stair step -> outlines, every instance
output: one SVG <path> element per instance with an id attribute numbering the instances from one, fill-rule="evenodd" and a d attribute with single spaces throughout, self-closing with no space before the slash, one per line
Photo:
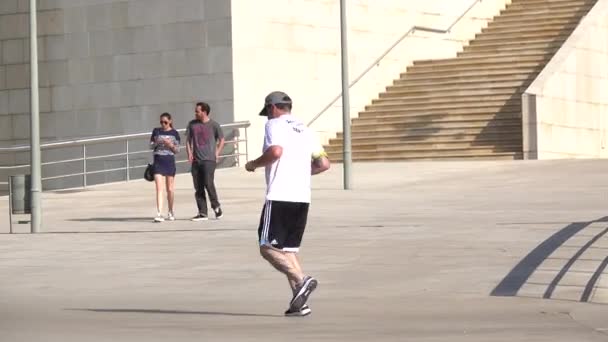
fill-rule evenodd
<path id="1" fill-rule="evenodd" d="M 513 139 L 516 137 L 521 140 L 521 130 L 512 130 L 510 131 L 504 130 L 488 133 L 479 133 L 477 134 L 463 133 L 459 129 L 457 134 L 453 132 L 449 133 L 443 130 L 433 134 L 416 135 L 414 134 L 401 135 L 397 134 L 384 134 L 381 136 L 351 136 L 351 145 L 355 146 L 360 143 L 374 143 L 380 140 L 385 141 L 397 140 L 401 142 L 415 142 L 431 140 L 435 142 L 469 141 L 496 141 Z M 343 139 L 341 135 L 338 137 L 329 139 L 329 145 L 337 145 L 342 146 Z"/>
<path id="2" fill-rule="evenodd" d="M 486 106 L 482 104 L 477 107 L 471 106 L 465 106 L 453 108 L 439 108 L 431 107 L 427 109 L 421 108 L 411 108 L 391 109 L 373 108 L 359 113 L 359 117 L 363 118 L 370 117 L 393 117 L 419 115 L 447 115 L 470 114 L 484 114 L 491 113 L 491 111 L 503 113 L 521 113 L 521 105 Z"/>
<path id="3" fill-rule="evenodd" d="M 394 80 L 392 87 L 413 88 L 422 87 L 449 86 L 473 84 L 492 84 L 496 83 L 499 84 L 502 82 L 531 81 L 535 79 L 538 74 L 534 73 L 535 74 L 530 74 L 484 75 L 486 74 L 464 77 L 453 77 L 445 79 L 439 79 L 435 78 L 431 79 L 398 79 Z"/>
<path id="4" fill-rule="evenodd" d="M 548 57 L 534 61 L 515 61 L 500 63 L 493 62 L 487 63 L 482 62 L 474 63 L 476 62 L 457 63 L 450 65 L 437 65 L 413 66 L 406 68 L 406 74 L 413 75 L 425 74 L 427 76 L 434 74 L 449 74 L 456 75 L 465 72 L 475 71 L 478 75 L 490 70 L 512 70 L 514 71 L 524 69 L 528 72 L 537 68 L 541 68 L 549 62 L 552 56 L 548 56 Z"/>
<path id="5" fill-rule="evenodd" d="M 593 7 L 594 3 L 587 1 L 579 1 L 571 0 L 573 1 L 557 2 L 528 3 L 523 3 L 515 4 L 511 3 L 506 5 L 505 9 L 501 10 L 500 15 L 504 14 L 511 11 L 523 11 L 530 10 L 528 11 L 539 10 L 545 10 L 547 9 L 557 11 L 562 10 L 566 10 L 574 8 L 586 8 Z"/>
<path id="6" fill-rule="evenodd" d="M 457 151 L 461 150 L 465 151 L 470 150 L 482 150 L 506 152 L 521 152 L 522 147 L 521 142 L 513 141 L 513 144 L 507 143 L 488 144 L 484 142 L 479 145 L 471 144 L 466 142 L 464 143 L 444 144 L 440 143 L 436 144 L 430 143 L 424 143 L 416 144 L 412 143 L 400 144 L 378 145 L 373 148 L 371 145 L 366 148 L 359 148 L 351 152 L 360 154 L 367 153 L 376 153 L 399 152 L 411 153 L 415 154 L 442 151 Z M 326 150 L 328 154 L 336 154 L 342 152 L 341 149 Z"/>
<path id="7" fill-rule="evenodd" d="M 549 5 L 553 6 L 561 3 L 568 4 L 572 3 L 581 4 L 592 4 L 597 0 L 514 0 L 506 6 L 524 6 L 522 7 L 532 6 Z"/>
<path id="8" fill-rule="evenodd" d="M 462 120 L 438 122 L 406 123 L 408 124 L 396 123 L 395 124 L 389 123 L 388 124 L 382 123 L 370 123 L 366 125 L 351 125 L 352 133 L 364 131 L 374 130 L 378 132 L 383 131 L 405 131 L 419 129 L 432 129 L 455 128 L 468 128 L 491 127 L 514 126 L 521 126 L 521 119 L 496 119 L 491 121 L 483 120 Z"/>
<path id="9" fill-rule="evenodd" d="M 397 88 L 393 88 L 388 92 L 379 94 L 378 98 L 373 100 L 371 105 L 425 105 L 430 103 L 437 104 L 457 102 L 470 103 L 473 101 L 494 101 L 511 99 L 514 95 L 523 93 L 526 88 L 520 81 L 518 85 L 492 86 L 483 87 L 476 83 L 469 86 L 460 88 L 454 87 L 443 89 L 439 87 L 419 87 L 415 90 L 408 89 L 404 90 Z"/>
<path id="10" fill-rule="evenodd" d="M 481 67 L 477 67 L 469 65 L 455 67 L 451 69 L 442 70 L 422 69 L 412 69 L 407 72 L 407 78 L 426 78 L 435 76 L 440 77 L 458 76 L 460 77 L 470 75 L 477 75 L 492 72 L 500 71 L 504 73 L 519 74 L 534 72 L 539 71 L 547 63 L 541 62 L 526 62 L 524 63 L 512 63 L 508 65 L 493 65 Z"/>
<path id="11" fill-rule="evenodd" d="M 358 161 L 398 160 L 409 159 L 425 160 L 454 159 L 469 159 L 473 160 L 482 159 L 497 159 L 501 158 L 512 159 L 521 159 L 523 154 L 519 151 L 515 152 L 509 151 L 505 148 L 485 148 L 452 149 L 425 151 L 406 151 L 400 152 L 392 151 L 387 153 L 383 152 L 365 152 L 359 153 L 355 151 L 352 154 L 353 160 Z M 331 161 L 338 162 L 343 161 L 340 153 L 333 153 L 328 155 Z"/>
<path id="12" fill-rule="evenodd" d="M 441 114 L 419 115 L 400 116 L 388 117 L 360 117 L 353 120 L 352 126 L 357 126 L 373 124 L 393 124 L 398 123 L 400 124 L 428 122 L 438 123 L 442 122 L 463 121 L 482 121 L 480 120 L 490 121 L 498 119 L 517 119 L 521 120 L 521 112 L 509 112 L 505 113 L 495 113 L 473 114 L 465 114 L 455 115 Z"/>
<path id="13" fill-rule="evenodd" d="M 525 44 L 518 44 L 507 42 L 500 46 L 504 49 L 497 49 L 493 51 L 467 51 L 469 46 L 469 45 L 464 46 L 463 50 L 458 52 L 456 56 L 450 58 L 460 58 L 467 57 L 471 58 L 476 57 L 484 57 L 488 58 L 501 57 L 507 57 L 511 56 L 513 57 L 535 55 L 543 55 L 556 53 L 560 46 L 558 42 L 550 45 L 545 43 Z M 467 55 L 461 56 L 464 52 Z"/>
<path id="14" fill-rule="evenodd" d="M 486 77 L 487 81 L 491 81 L 493 77 L 500 76 L 505 76 L 518 75 L 522 76 L 526 75 L 537 74 L 542 70 L 542 67 L 538 67 L 517 68 L 505 69 L 501 68 L 488 70 L 487 69 L 482 72 L 471 70 L 460 71 L 451 73 L 446 72 L 442 73 L 427 73 L 411 74 L 402 77 L 401 82 L 413 82 L 433 82 L 440 82 L 444 81 L 448 82 L 452 82 L 469 79 Z"/>
<path id="15" fill-rule="evenodd" d="M 531 10 L 535 11 L 548 9 L 549 10 L 570 9 L 575 8 L 588 8 L 593 7 L 593 4 L 587 1 L 568 1 L 566 2 L 546 2 L 542 3 L 512 4 L 508 4 L 504 10 L 500 11 L 500 15 L 507 13 L 514 13 L 526 11 Z"/>
<path id="16" fill-rule="evenodd" d="M 474 39 L 469 42 L 469 46 L 485 46 L 498 44 L 502 43 L 504 45 L 523 45 L 539 43 L 544 43 L 565 42 L 570 35 L 566 34 L 564 35 L 555 36 L 537 37 L 521 37 L 517 38 L 515 37 L 508 39 L 503 38 L 499 37 L 483 37 Z"/>
<path id="17" fill-rule="evenodd" d="M 507 6 L 506 9 L 502 10 L 499 15 L 501 17 L 508 17 L 520 15 L 541 15 L 556 14 L 567 13 L 572 15 L 574 13 L 584 13 L 589 11 L 593 6 L 589 4 L 573 3 L 563 3 L 549 6 L 546 5 L 542 6 L 521 6 L 517 7 L 511 6 Z"/>
<path id="18" fill-rule="evenodd" d="M 504 23 L 496 22 L 490 22 L 486 28 L 481 30 L 494 30 L 511 29 L 515 27 L 530 31 L 530 32 L 534 31 L 539 24 L 538 23 L 530 22 L 513 23 L 509 22 Z M 564 25 L 562 26 L 574 25 L 574 28 L 567 30 L 569 32 L 573 31 L 576 27 L 578 25 L 578 21 L 574 21 L 571 19 L 557 19 L 555 20 L 548 20 L 548 22 L 543 22 L 542 26 L 543 25 Z M 483 31 L 477 34 L 485 34 L 487 31 Z"/>
<path id="19" fill-rule="evenodd" d="M 514 125 L 510 126 L 488 127 L 467 127 L 445 128 L 439 130 L 432 128 L 413 128 L 406 131 L 402 130 L 378 131 L 362 131 L 352 135 L 352 140 L 361 139 L 380 139 L 392 137 L 393 138 L 402 138 L 402 139 L 410 137 L 415 138 L 421 138 L 426 136 L 433 137 L 439 136 L 472 135 L 482 135 L 484 136 L 517 133 L 521 135 L 522 131 L 521 125 Z M 338 132 L 336 136 L 337 139 L 343 139 L 343 132 Z"/>
<path id="20" fill-rule="evenodd" d="M 445 96 L 441 96 L 441 94 L 433 94 L 432 97 L 420 97 L 413 99 L 409 99 L 397 96 L 391 97 L 382 97 L 378 100 L 386 100 L 391 102 L 382 102 L 375 104 L 367 105 L 364 110 L 399 110 L 404 108 L 412 110 L 419 110 L 432 107 L 439 108 L 467 108 L 474 103 L 478 106 L 517 105 L 521 105 L 521 95 L 524 90 L 507 93 L 491 95 L 475 94 L 468 95 L 464 94 Z"/>
<path id="21" fill-rule="evenodd" d="M 431 108 L 436 105 L 439 108 L 458 108 L 468 104 L 472 107 L 476 106 L 472 104 L 476 101 L 470 98 L 485 97 L 484 101 L 476 102 L 478 106 L 489 106 L 489 103 L 497 101 L 503 105 L 511 103 L 514 105 L 518 105 L 523 92 L 523 88 L 516 91 L 492 94 L 488 93 L 482 93 L 487 90 L 481 89 L 475 90 L 477 94 L 471 90 L 471 95 L 461 94 L 440 96 L 442 94 L 435 94 L 425 97 L 420 96 L 413 98 L 393 94 L 393 96 L 383 96 L 385 94 L 380 94 L 381 96 L 378 100 L 393 100 L 412 101 L 409 103 L 399 103 L 380 105 L 373 105 L 365 111 L 380 111 L 387 110 L 391 111 L 404 108 L 419 109 Z M 508 102 L 510 98 L 514 102 Z M 450 106 L 451 102 L 455 105 Z M 509 99 L 505 99 L 507 95 Z"/>
<path id="22" fill-rule="evenodd" d="M 587 11 L 582 11 L 560 10 L 561 11 L 540 12 L 536 12 L 532 11 L 523 13 L 508 14 L 501 14 L 493 18 L 493 22 L 502 23 L 507 23 L 507 22 L 516 24 L 526 22 L 542 22 L 546 23 L 545 20 L 566 19 L 570 19 L 574 21 L 578 21 Z"/>
<path id="23" fill-rule="evenodd" d="M 459 115 L 480 114 L 503 113 L 521 113 L 521 105 L 484 106 L 483 104 L 476 107 L 472 106 L 464 106 L 452 108 L 442 108 L 430 107 L 426 109 L 422 108 L 417 109 L 415 108 L 388 109 L 376 108 L 367 110 L 359 113 L 359 118 L 368 118 L 372 117 L 377 118 L 388 118 L 412 116 L 437 115 Z"/>
<path id="24" fill-rule="evenodd" d="M 567 22 L 569 23 L 553 24 L 546 25 L 544 24 L 540 24 L 520 26 L 514 26 L 510 25 L 506 26 L 492 26 L 481 29 L 482 34 L 499 33 L 514 33 L 531 32 L 550 31 L 554 32 L 567 31 L 571 31 L 579 24 Z"/>
<path id="25" fill-rule="evenodd" d="M 456 141 L 438 142 L 430 141 L 404 142 L 396 143 L 394 142 L 378 141 L 368 144 L 351 144 L 351 147 L 356 148 L 356 152 L 379 152 L 402 151 L 412 152 L 417 151 L 429 151 L 453 149 L 486 148 L 507 147 L 512 150 L 522 150 L 521 137 L 499 141 Z M 325 148 L 326 153 L 341 153 L 343 149 L 342 145 L 332 145 Z"/>
<path id="26" fill-rule="evenodd" d="M 522 49 L 543 48 L 548 49 L 552 48 L 557 49 L 562 46 L 566 39 L 562 37 L 562 38 L 551 40 L 552 39 L 533 40 L 529 40 L 522 44 L 521 42 L 513 41 L 499 42 L 495 41 L 481 42 L 470 41 L 468 45 L 463 48 L 463 52 L 468 52 L 472 51 L 479 52 L 495 52 L 499 53 L 503 51 L 513 51 Z"/>
<path id="27" fill-rule="evenodd" d="M 551 31 L 549 32 L 532 32 L 508 34 L 477 34 L 475 38 L 471 42 L 471 44 L 475 42 L 477 43 L 481 43 L 497 41 L 505 42 L 510 40 L 516 42 L 520 43 L 528 40 L 545 39 L 562 39 L 566 40 L 570 35 L 571 31 L 565 32 L 555 32 Z"/>
<path id="28" fill-rule="evenodd" d="M 413 102 L 417 102 L 439 98 L 456 98 L 466 96 L 474 96 L 506 95 L 510 95 L 515 93 L 523 87 L 519 86 L 513 86 L 515 87 L 503 88 L 485 88 L 463 89 L 458 89 L 446 91 L 440 93 L 438 92 L 428 91 L 422 94 L 410 94 L 406 92 L 397 92 L 399 91 L 381 93 L 379 97 L 380 99 L 389 98 L 399 98 L 404 101 Z"/>
<path id="29" fill-rule="evenodd" d="M 532 53 L 517 55 L 497 55 L 494 57 L 461 56 L 455 58 L 443 59 L 425 60 L 415 61 L 410 68 L 427 67 L 431 67 L 435 68 L 444 66 L 449 67 L 456 65 L 464 65 L 475 64 L 477 65 L 492 64 L 519 62 L 544 61 L 551 58 L 553 54 L 542 51 L 536 50 L 536 53 Z"/>
<path id="30" fill-rule="evenodd" d="M 398 109 L 405 107 L 412 109 L 416 108 L 419 109 L 426 108 L 430 106 L 438 106 L 435 108 L 460 108 L 471 105 L 471 107 L 486 106 L 498 106 L 511 105 L 516 106 L 521 104 L 521 96 L 522 92 L 515 92 L 513 91 L 500 94 L 486 94 L 449 96 L 440 96 L 442 93 L 434 94 L 433 98 L 427 97 L 425 98 L 421 97 L 414 99 L 409 99 L 406 97 L 381 97 L 375 100 L 375 102 L 365 107 L 367 109 L 386 109 L 393 108 Z"/>
<path id="31" fill-rule="evenodd" d="M 542 48 L 534 48 L 526 46 L 522 46 L 521 48 L 511 49 L 507 49 L 492 51 L 484 51 L 464 50 L 457 53 L 457 58 L 486 58 L 509 57 L 514 57 L 532 55 L 553 55 L 559 50 L 559 46 Z"/>
<path id="32" fill-rule="evenodd" d="M 497 148 L 503 151 L 514 152 L 522 152 L 522 145 L 515 140 L 507 140 L 502 142 L 478 141 L 467 142 L 439 143 L 427 143 L 423 142 L 417 143 L 410 143 L 404 144 L 405 148 L 393 148 L 383 145 L 371 146 L 373 145 L 357 146 L 352 145 L 351 147 L 356 148 L 356 152 L 363 153 L 378 153 L 397 152 L 395 153 L 406 152 L 434 152 L 438 150 L 455 150 L 453 149 L 466 150 L 483 148 L 495 150 Z M 335 145 L 335 146 L 325 148 L 325 150 L 333 161 L 332 156 L 342 157 L 343 148 L 342 145 Z"/>
<path id="33" fill-rule="evenodd" d="M 577 25 L 579 21 L 573 21 L 572 17 L 560 18 L 552 18 L 546 19 L 541 22 L 535 21 L 526 21 L 518 23 L 515 26 L 511 21 L 503 22 L 497 21 L 498 17 L 496 17 L 488 23 L 486 29 L 501 29 L 499 28 L 508 29 L 516 28 L 514 27 L 525 29 L 532 29 L 536 27 L 542 26 L 565 25 Z"/>
<path id="34" fill-rule="evenodd" d="M 396 110 L 400 111 L 407 110 L 419 110 L 436 108 L 439 109 L 488 107 L 493 109 L 498 107 L 511 106 L 518 108 L 521 104 L 521 93 L 514 93 L 497 96 L 468 96 L 456 99 L 437 98 L 432 101 L 409 102 L 398 97 L 390 98 L 380 98 L 375 100 L 371 105 L 367 105 L 365 111 L 369 111 Z"/>
<path id="35" fill-rule="evenodd" d="M 514 0 L 507 6 L 536 6 L 546 4 L 569 3 L 595 3 L 596 0 Z"/>
<path id="36" fill-rule="evenodd" d="M 558 3 L 560 2 L 569 3 L 570 1 L 575 2 L 586 2 L 591 3 L 596 0 L 512 0 L 511 4 L 509 5 L 526 5 L 540 3 Z"/>
<path id="37" fill-rule="evenodd" d="M 428 83 L 427 85 L 419 84 L 409 85 L 407 82 L 394 84 L 386 88 L 387 92 L 417 94 L 427 92 L 438 92 L 456 90 L 456 89 L 463 90 L 482 88 L 488 89 L 511 88 L 519 88 L 531 81 L 530 77 L 525 75 L 517 78 L 504 78 L 499 80 L 461 81 L 456 83 L 452 82 L 448 83 Z"/>
<path id="38" fill-rule="evenodd" d="M 409 161 L 413 162 L 418 161 L 474 161 L 497 160 L 518 160 L 522 159 L 522 153 L 517 153 L 496 153 L 487 155 L 481 154 L 477 154 L 472 156 L 464 155 L 446 155 L 442 157 L 431 156 L 427 157 L 403 157 L 399 155 L 391 156 L 386 156 L 358 157 L 352 160 L 359 163 L 360 162 L 396 162 Z M 331 156 L 332 163 L 338 164 L 343 162 L 341 154 L 335 156 Z"/>

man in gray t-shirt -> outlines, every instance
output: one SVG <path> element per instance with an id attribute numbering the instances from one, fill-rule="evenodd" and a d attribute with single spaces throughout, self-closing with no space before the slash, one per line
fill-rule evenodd
<path id="1" fill-rule="evenodd" d="M 218 159 L 224 145 L 224 136 L 220 125 L 209 117 L 210 111 L 210 107 L 207 103 L 201 102 L 196 104 L 195 111 L 195 119 L 189 123 L 186 130 L 188 158 L 192 165 L 191 171 L 195 190 L 195 197 L 198 208 L 198 214 L 191 220 L 196 221 L 208 220 L 208 211 L 206 199 L 205 190 L 207 191 L 212 208 L 217 219 L 223 216 L 214 183 L 214 175 Z"/>

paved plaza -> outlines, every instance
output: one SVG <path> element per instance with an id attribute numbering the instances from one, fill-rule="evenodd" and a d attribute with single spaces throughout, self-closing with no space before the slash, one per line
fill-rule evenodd
<path id="1" fill-rule="evenodd" d="M 223 219 L 197 223 L 187 220 L 196 213 L 190 175 L 177 176 L 176 210 L 177 222 L 151 223 L 155 213 L 153 184 L 141 181 L 100 186 L 84 190 L 44 193 L 44 233 L 31 235 L 28 224 L 15 224 L 16 234 L 9 234 L 7 198 L 0 199 L 0 342 L 137 341 L 525 341 L 608 341 L 608 160 L 547 161 L 361 163 L 353 168 L 354 190 L 342 191 L 342 165 L 336 165 L 327 173 L 314 178 L 313 203 L 301 254 L 305 272 L 319 278 L 319 286 L 309 301 L 313 315 L 301 319 L 282 316 L 291 296 L 287 281 L 260 258 L 255 240 L 264 193 L 263 172 L 247 173 L 242 169 L 218 169 L 216 180 L 225 215 Z M 28 219 L 19 215 L 15 221 Z"/>

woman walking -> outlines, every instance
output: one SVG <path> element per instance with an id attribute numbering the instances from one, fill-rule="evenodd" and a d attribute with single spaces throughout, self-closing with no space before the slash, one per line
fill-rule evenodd
<path id="1" fill-rule="evenodd" d="M 160 117 L 160 121 L 161 127 L 154 129 L 151 136 L 150 145 L 153 150 L 154 160 L 153 166 L 156 191 L 157 216 L 154 218 L 154 222 L 162 222 L 166 219 L 162 216 L 163 202 L 163 186 L 167 193 L 168 211 L 167 220 L 171 221 L 175 220 L 174 211 L 174 179 L 176 172 L 175 154 L 179 152 L 180 138 L 179 134 L 173 127 L 171 114 L 167 113 L 163 113 Z"/>

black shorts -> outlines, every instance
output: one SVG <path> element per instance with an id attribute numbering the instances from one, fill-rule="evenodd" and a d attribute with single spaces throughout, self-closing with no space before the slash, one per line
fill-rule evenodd
<path id="1" fill-rule="evenodd" d="M 261 216 L 260 223 L 258 230 L 258 237 L 260 246 L 267 245 L 289 252 L 298 252 L 307 222 L 309 203 L 274 201 L 267 200 L 264 205 Z"/>

